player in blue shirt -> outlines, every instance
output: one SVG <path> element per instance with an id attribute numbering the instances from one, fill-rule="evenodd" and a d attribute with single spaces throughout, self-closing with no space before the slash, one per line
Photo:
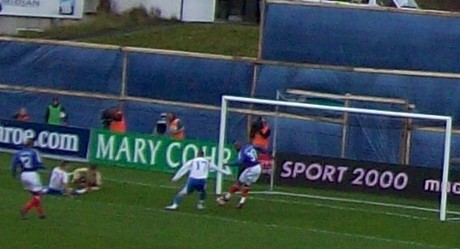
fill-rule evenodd
<path id="1" fill-rule="evenodd" d="M 44 168 L 39 155 L 37 151 L 33 149 L 34 143 L 34 139 L 28 139 L 25 144 L 25 147 L 17 152 L 13 157 L 11 164 L 11 170 L 13 178 L 16 178 L 18 169 L 19 169 L 20 173 L 20 179 L 25 189 L 29 191 L 32 195 L 32 197 L 28 203 L 22 208 L 20 212 L 21 216 L 25 219 L 27 214 L 32 208 L 36 209 L 40 218 L 45 218 L 45 214 L 42 207 L 41 203 L 42 185 L 41 187 L 40 177 L 37 171 Z"/>
<path id="2" fill-rule="evenodd" d="M 243 145 L 239 142 L 235 142 L 234 147 L 238 153 L 238 159 L 234 162 L 226 165 L 233 166 L 238 166 L 242 167 L 242 171 L 238 178 L 238 181 L 230 188 L 228 192 L 218 198 L 217 201 L 220 205 L 224 205 L 228 202 L 231 197 L 231 195 L 240 190 L 242 196 L 237 204 L 237 208 L 242 208 L 249 194 L 249 186 L 257 181 L 260 175 L 261 171 L 261 165 L 259 164 L 258 155 L 256 150 L 251 144 L 247 144 Z"/>

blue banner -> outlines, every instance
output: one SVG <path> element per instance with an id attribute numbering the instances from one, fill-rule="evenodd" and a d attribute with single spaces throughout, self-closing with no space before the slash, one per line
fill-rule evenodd
<path id="1" fill-rule="evenodd" d="M 219 59 L 201 58 L 171 55 L 146 54 L 142 53 L 128 53 L 127 92 L 129 96 L 141 97 L 165 100 L 214 105 L 219 106 L 223 94 L 242 96 L 249 96 L 251 91 L 251 86 L 253 78 L 253 65 L 247 62 Z"/>
<path id="2" fill-rule="evenodd" d="M 374 9 L 340 7 L 327 5 L 323 6 L 285 3 L 268 3 L 265 9 L 266 14 L 263 28 L 262 59 L 293 62 L 375 68 L 445 72 L 460 73 L 460 66 L 458 60 L 460 36 L 460 19 L 454 16 L 426 14 L 419 12 L 399 12 Z"/>
<path id="3" fill-rule="evenodd" d="M 41 124 L 8 120 L 0 120 L 0 148 L 3 149 L 16 150 L 22 148 L 25 140 L 31 138 L 35 139 L 35 148 L 46 155 L 70 157 L 87 160 L 88 145 L 90 136 L 90 130 L 78 128 L 59 126 Z"/>
<path id="4" fill-rule="evenodd" d="M 122 53 L 118 50 L 113 50 L 46 44 L 4 41 L 0 41 L 0 69 L 1 83 L 4 84 L 18 86 L 29 86 L 54 89 L 108 94 L 121 94 L 122 70 Z"/>

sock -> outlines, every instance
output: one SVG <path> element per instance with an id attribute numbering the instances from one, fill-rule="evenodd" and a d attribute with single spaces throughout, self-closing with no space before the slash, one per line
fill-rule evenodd
<path id="1" fill-rule="evenodd" d="M 207 196 L 206 191 L 201 191 L 203 192 L 200 192 L 199 196 L 199 200 L 204 202 L 205 198 L 206 200 L 206 194 Z"/>
<path id="2" fill-rule="evenodd" d="M 36 203 L 35 207 L 37 211 L 37 213 L 41 216 L 45 215 L 44 214 L 44 211 L 42 205 L 41 206 L 41 201 L 40 196 L 34 196 L 35 201 L 36 199 Z"/>
<path id="3" fill-rule="evenodd" d="M 36 211 L 37 210 L 38 215 L 42 216 L 46 214 L 45 213 L 43 210 L 41 199 L 40 195 L 35 195 L 35 196 L 31 198 L 35 201 L 34 202 L 33 208 L 34 206 Z"/>
<path id="4" fill-rule="evenodd" d="M 229 193 L 232 194 L 233 194 L 239 190 L 240 189 L 240 185 L 238 184 L 234 184 L 230 189 Z"/>
<path id="5" fill-rule="evenodd" d="M 177 194 L 174 198 L 173 200 L 173 204 L 177 206 L 179 206 L 180 202 L 181 203 L 183 196 L 179 194 Z"/>
<path id="6" fill-rule="evenodd" d="M 34 196 L 32 199 L 30 199 L 28 203 L 23 207 L 23 211 L 26 213 L 30 211 L 32 208 L 36 206 L 36 200 Z"/>
<path id="7" fill-rule="evenodd" d="M 246 199 L 246 197 L 241 197 L 239 203 L 245 203 Z"/>
<path id="8" fill-rule="evenodd" d="M 245 186 L 242 188 L 242 195 L 243 197 L 247 197 L 249 193 L 249 187 Z"/>

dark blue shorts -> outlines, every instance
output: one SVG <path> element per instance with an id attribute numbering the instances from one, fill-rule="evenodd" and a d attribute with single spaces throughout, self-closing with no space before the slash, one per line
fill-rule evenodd
<path id="1" fill-rule="evenodd" d="M 60 190 L 53 189 L 49 188 L 46 193 L 48 195 L 54 195 L 59 196 L 57 195 L 61 196 L 64 195 L 64 191 Z"/>
<path id="2" fill-rule="evenodd" d="M 193 193 L 194 191 L 203 192 L 206 190 L 206 179 L 196 179 L 190 178 L 187 183 L 186 187 L 187 191 L 187 194 Z"/>

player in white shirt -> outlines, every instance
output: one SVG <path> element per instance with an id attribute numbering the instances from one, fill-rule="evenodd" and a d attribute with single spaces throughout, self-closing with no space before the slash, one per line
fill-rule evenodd
<path id="1" fill-rule="evenodd" d="M 61 164 L 53 169 L 51 174 L 48 188 L 43 191 L 47 194 L 52 195 L 71 195 L 71 190 L 68 185 L 69 181 L 68 168 L 68 162 L 62 160 Z"/>
<path id="2" fill-rule="evenodd" d="M 212 164 L 209 160 L 204 157 L 204 153 L 200 150 L 197 154 L 197 157 L 193 159 L 186 162 L 179 170 L 172 179 L 174 182 L 178 180 L 189 171 L 190 171 L 187 182 L 183 189 L 177 193 L 173 200 L 173 204 L 164 209 L 171 210 L 177 210 L 181 202 L 183 197 L 194 192 L 195 190 L 200 193 L 199 200 L 197 205 L 197 209 L 204 209 L 204 203 L 206 196 L 206 184 L 208 176 L 210 170 L 215 170 L 227 175 L 232 174 L 228 166 L 227 166 L 225 170 L 219 169 L 216 165 Z"/>

